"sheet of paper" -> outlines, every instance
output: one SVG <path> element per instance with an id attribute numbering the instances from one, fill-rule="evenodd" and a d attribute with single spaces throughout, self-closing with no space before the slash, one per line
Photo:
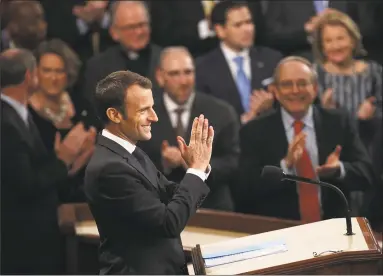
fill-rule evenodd
<path id="1" fill-rule="evenodd" d="M 226 255 L 221 257 L 217 257 L 204 259 L 206 269 L 207 268 L 208 268 L 221 265 L 240 261 L 259 257 L 268 255 L 275 254 L 287 251 L 287 248 L 285 244 L 281 244 L 270 247 L 241 253 L 239 253 L 230 255 Z"/>

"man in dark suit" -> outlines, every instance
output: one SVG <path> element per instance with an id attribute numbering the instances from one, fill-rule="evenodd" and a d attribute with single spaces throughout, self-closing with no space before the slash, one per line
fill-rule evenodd
<path id="1" fill-rule="evenodd" d="M 187 47 L 193 56 L 197 57 L 205 54 L 218 46 L 218 40 L 210 23 L 210 16 L 214 5 L 221 1 L 216 0 L 200 1 L 153 1 L 149 1 L 152 23 L 152 33 L 154 42 L 164 47 L 168 46 L 181 45 Z M 257 21 L 257 33 L 263 33 L 263 20 L 260 1 L 254 0 L 249 1 L 250 8 Z"/>
<path id="2" fill-rule="evenodd" d="M 350 191 L 371 189 L 373 177 L 371 161 L 359 137 L 353 121 L 342 110 L 326 110 L 312 105 L 317 93 L 317 79 L 309 61 L 295 56 L 283 59 L 276 69 L 274 89 L 281 108 L 254 120 L 243 127 L 240 133 L 241 154 L 240 159 L 240 182 L 242 186 L 242 193 L 244 197 L 244 208 L 246 212 L 275 217 L 300 220 L 304 222 L 311 222 L 344 215 L 344 206 L 339 196 L 331 190 L 308 184 L 280 182 L 276 183 L 266 182 L 260 177 L 262 168 L 266 165 L 280 166 L 285 172 L 312 179 L 317 178 L 335 185 L 348 195 Z"/>
<path id="3" fill-rule="evenodd" d="M 154 79 L 155 69 L 158 64 L 159 57 L 161 49 L 157 45 L 150 43 L 150 21 L 147 7 L 143 1 L 115 1 L 111 7 L 111 21 L 110 32 L 114 41 L 118 42 L 119 44 L 108 49 L 104 52 L 93 57 L 87 62 L 83 78 L 81 81 L 85 98 L 93 102 L 94 95 L 97 82 L 113 72 L 121 70 L 131 70 L 149 78 L 155 84 Z"/>
<path id="4" fill-rule="evenodd" d="M 208 182 L 211 192 L 204 202 L 203 208 L 217 209 L 229 211 L 234 211 L 234 206 L 230 189 L 230 185 L 233 180 L 233 174 L 237 167 L 237 162 L 239 154 L 239 123 L 234 109 L 225 102 L 194 90 L 194 67 L 193 60 L 188 50 L 183 47 L 169 47 L 164 50 L 161 56 L 161 62 L 157 71 L 157 79 L 162 88 L 163 93 L 159 93 L 155 100 L 156 112 L 160 118 L 159 122 L 152 126 L 153 139 L 139 143 L 142 148 L 149 156 L 157 167 L 166 175 L 168 179 L 176 182 L 181 180 L 185 173 L 184 163 L 176 142 L 176 135 L 183 136 L 187 141 L 190 137 L 190 133 L 193 118 L 201 113 L 209 118 L 209 123 L 215 128 L 215 139 L 211 162 L 212 168 L 212 174 Z"/>
<path id="5" fill-rule="evenodd" d="M 265 15 L 265 44 L 279 50 L 285 55 L 299 55 L 312 61 L 311 34 L 315 28 L 322 14 L 336 10 L 343 12 L 348 13 L 349 9 L 347 1 L 331 0 L 309 0 L 307 1 L 268 1 L 267 11 Z"/>
<path id="6" fill-rule="evenodd" d="M 150 80 L 130 71 L 119 71 L 109 75 L 98 83 L 96 91 L 96 103 L 105 127 L 98 139 L 95 151 L 86 170 L 85 185 L 87 200 L 98 227 L 101 242 L 100 251 L 101 274 L 176 274 L 185 273 L 186 269 L 184 255 L 180 236 L 190 216 L 194 214 L 208 193 L 209 187 L 204 183 L 211 169 L 209 164 L 211 155 L 214 131 L 202 114 L 194 119 L 190 141 L 188 147 L 182 137 L 177 137 L 182 157 L 189 168 L 180 184 L 168 181 L 156 168 L 150 159 L 136 144 L 139 141 L 151 139 L 151 125 L 159 120 L 153 108 L 152 86 Z"/>
<path id="7" fill-rule="evenodd" d="M 196 65 L 196 82 L 197 90 L 226 101 L 233 105 L 243 124 L 252 119 L 260 113 L 272 107 L 273 103 L 273 99 L 272 95 L 264 91 L 271 82 L 273 71 L 276 65 L 282 57 L 280 53 L 271 49 L 262 47 L 252 47 L 254 39 L 254 25 L 252 16 L 250 10 L 245 2 L 227 1 L 217 3 L 212 12 L 211 21 L 221 42 L 220 46 L 211 52 L 197 60 Z"/>
<path id="8" fill-rule="evenodd" d="M 5 27 L 1 32 L 1 45 L 0 50 L 3 51 L 10 48 L 24 48 L 32 51 L 36 49 L 40 42 L 44 40 L 46 36 L 47 24 L 44 18 L 44 11 L 42 5 L 37 1 L 11 1 L 7 5 L 4 12 L 5 23 Z"/>
<path id="9" fill-rule="evenodd" d="M 49 153 L 45 148 L 36 127 L 28 114 L 27 103 L 30 92 L 36 87 L 36 61 L 31 52 L 19 49 L 12 49 L 4 52 L 0 55 L 1 88 L 1 217 L 1 274 L 60 274 L 62 270 L 62 260 L 60 244 L 60 235 L 57 218 L 58 198 L 58 189 L 65 186 L 69 168 L 72 164 L 80 151 L 81 142 L 76 133 L 69 135 L 62 143 L 57 135 L 55 143 L 55 153 Z"/>

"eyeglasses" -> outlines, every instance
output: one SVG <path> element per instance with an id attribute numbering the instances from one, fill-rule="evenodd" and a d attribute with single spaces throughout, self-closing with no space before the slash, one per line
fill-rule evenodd
<path id="1" fill-rule="evenodd" d="M 149 27 L 149 22 L 147 21 L 143 22 L 141 22 L 136 24 L 132 24 L 121 26 L 114 26 L 118 29 L 122 31 L 126 31 L 130 32 L 134 31 L 138 29 L 145 28 Z"/>
<path id="2" fill-rule="evenodd" d="M 283 81 L 277 82 L 277 85 L 281 90 L 290 91 L 294 89 L 294 86 L 296 86 L 297 90 L 301 91 L 302 90 L 306 89 L 308 86 L 313 84 L 314 83 L 310 80 L 300 80 L 296 81 L 286 80 L 287 81 Z"/>

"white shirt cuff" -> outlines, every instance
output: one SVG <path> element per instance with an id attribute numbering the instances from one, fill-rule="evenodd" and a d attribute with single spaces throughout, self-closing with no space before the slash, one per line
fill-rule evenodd
<path id="1" fill-rule="evenodd" d="M 190 173 L 195 175 L 202 179 L 203 181 L 207 181 L 206 180 L 209 176 L 211 171 L 211 167 L 210 164 L 209 164 L 205 172 L 202 171 L 197 169 L 191 168 L 187 169 L 186 173 Z"/>
<path id="2" fill-rule="evenodd" d="M 87 33 L 89 28 L 86 22 L 80 18 L 77 18 L 76 23 L 77 27 L 79 31 L 80 35 L 83 35 Z"/>
<path id="3" fill-rule="evenodd" d="M 284 159 L 282 159 L 280 163 L 280 166 L 283 171 L 284 172 L 288 174 L 293 174 L 293 169 L 290 169 L 288 168 Z"/>
<path id="4" fill-rule="evenodd" d="M 340 174 L 339 179 L 344 179 L 344 178 L 346 174 L 343 162 L 340 162 Z"/>

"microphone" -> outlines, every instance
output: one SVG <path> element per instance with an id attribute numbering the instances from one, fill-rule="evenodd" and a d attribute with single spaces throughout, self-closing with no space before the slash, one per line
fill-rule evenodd
<path id="1" fill-rule="evenodd" d="M 345 235 L 355 235 L 352 231 L 351 217 L 350 212 L 348 200 L 344 194 L 339 188 L 334 185 L 324 182 L 301 177 L 284 173 L 282 169 L 278 167 L 272 166 L 264 166 L 262 173 L 262 178 L 263 178 L 274 183 L 279 182 L 283 180 L 289 180 L 308 183 L 309 184 L 317 185 L 330 188 L 336 191 L 340 195 L 343 200 L 346 212 L 345 213 L 347 231 Z"/>

